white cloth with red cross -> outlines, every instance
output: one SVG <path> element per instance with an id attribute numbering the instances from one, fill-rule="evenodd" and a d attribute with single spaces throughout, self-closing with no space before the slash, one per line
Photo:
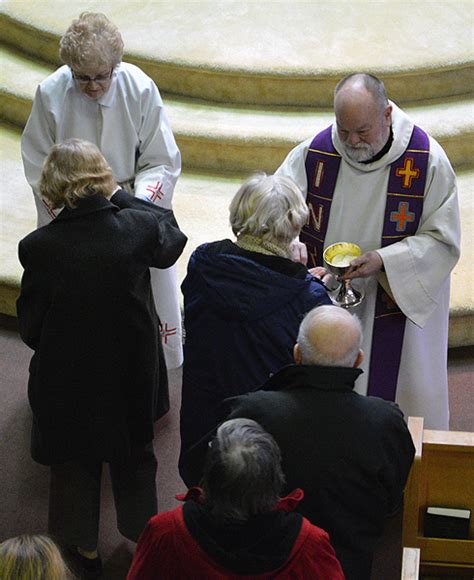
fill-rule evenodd
<path id="1" fill-rule="evenodd" d="M 122 63 L 113 70 L 111 86 L 103 96 L 96 100 L 92 99 L 79 90 L 68 66 L 62 66 L 39 85 L 33 104 L 32 112 L 25 128 L 22 139 L 22 154 L 26 178 L 33 190 L 38 213 L 38 226 L 44 225 L 54 218 L 54 214 L 38 196 L 38 186 L 43 164 L 52 145 L 73 138 L 83 139 L 97 144 L 111 167 L 116 181 L 139 197 L 166 208 L 171 208 L 174 188 L 181 171 L 181 157 L 165 112 L 160 94 L 153 80 L 137 67 L 127 63 Z M 163 343 L 168 368 L 176 368 L 182 364 L 182 335 L 176 271 L 174 266 L 166 270 L 151 270 L 152 284 L 155 301 L 163 330 Z"/>

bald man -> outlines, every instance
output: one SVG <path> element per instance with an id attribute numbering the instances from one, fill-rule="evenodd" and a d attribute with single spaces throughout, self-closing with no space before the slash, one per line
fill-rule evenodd
<path id="1" fill-rule="evenodd" d="M 323 266 L 322 256 L 325 247 L 340 241 L 354 242 L 362 248 L 363 255 L 352 262 L 353 268 L 346 276 L 365 291 L 365 299 L 355 310 L 363 324 L 365 360 L 361 365 L 365 373 L 356 383 L 357 392 L 396 401 L 406 415 L 424 416 L 426 427 L 433 429 L 449 429 L 447 368 L 447 351 L 450 273 L 459 258 L 460 228 L 455 175 L 445 154 L 437 142 L 412 122 L 406 114 L 387 98 L 383 82 L 369 74 L 354 74 L 344 79 L 336 86 L 334 99 L 335 123 L 317 135 L 294 148 L 276 173 L 290 177 L 297 183 L 306 197 L 310 212 L 310 219 L 299 239 L 307 245 L 309 267 Z"/>
<path id="2" fill-rule="evenodd" d="M 354 391 L 354 384 L 362 372 L 357 368 L 363 359 L 361 326 L 357 318 L 338 306 L 320 306 L 309 312 L 302 322 L 294 350 L 295 364 L 285 367 L 271 378 L 259 391 L 226 400 L 231 410 L 227 418 L 244 417 L 254 419 L 273 435 L 281 450 L 288 491 L 300 486 L 306 494 L 299 511 L 312 522 L 327 531 L 348 579 L 369 579 L 374 546 L 383 531 L 385 518 L 399 507 L 414 453 L 414 447 L 402 413 L 396 405 L 378 398 L 361 396 Z"/>

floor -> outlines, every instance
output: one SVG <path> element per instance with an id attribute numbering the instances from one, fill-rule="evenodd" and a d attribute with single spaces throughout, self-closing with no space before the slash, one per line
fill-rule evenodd
<path id="1" fill-rule="evenodd" d="M 0 423 L 0 487 L 3 496 L 0 505 L 0 540 L 23 533 L 35 533 L 44 532 L 46 528 L 48 484 L 48 469 L 33 462 L 29 454 L 29 438 L 30 412 L 26 398 L 28 367 L 31 351 L 21 342 L 16 327 L 16 319 L 0 316 L 0 350 L 1 374 L 0 399 L 2 403 L 2 417 Z M 184 487 L 178 475 L 177 466 L 179 443 L 178 414 L 180 399 L 181 370 L 170 371 L 171 398 L 172 410 L 156 425 L 155 448 L 159 465 L 157 478 L 160 512 L 170 509 L 177 505 L 174 495 Z M 450 399 L 451 403 L 451 429 L 456 430 L 470 430 L 474 424 L 474 348 L 450 350 L 449 364 Z M 108 476 L 106 472 L 103 483 L 103 498 L 101 518 L 100 550 L 105 564 L 104 580 L 118 580 L 125 578 L 135 545 L 120 536 L 115 527 L 115 517 Z M 372 580 L 394 580 L 400 578 L 401 528 L 401 518 L 397 517 L 388 522 L 384 537 L 380 541 L 374 565 Z"/>

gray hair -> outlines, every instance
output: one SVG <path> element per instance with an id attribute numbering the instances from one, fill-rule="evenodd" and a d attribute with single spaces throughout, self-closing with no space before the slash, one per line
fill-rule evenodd
<path id="1" fill-rule="evenodd" d="M 296 184 L 288 177 L 258 173 L 246 180 L 235 195 L 230 205 L 230 223 L 235 236 L 246 234 L 268 241 L 290 246 L 289 245 L 299 234 L 308 217 L 308 209 L 302 194 Z"/>
<path id="2" fill-rule="evenodd" d="M 118 28 L 102 13 L 83 12 L 78 19 L 74 20 L 60 41 L 60 57 L 62 61 L 73 69 L 80 70 L 87 68 L 97 69 L 101 67 L 113 68 L 122 61 L 124 43 Z"/>
<path id="3" fill-rule="evenodd" d="M 335 96 L 347 85 L 352 85 L 358 83 L 362 85 L 373 98 L 376 106 L 380 113 L 383 113 L 388 104 L 388 98 L 383 81 L 379 79 L 375 76 L 367 73 L 353 73 L 342 79 L 335 87 L 334 96 Z"/>
<path id="4" fill-rule="evenodd" d="M 212 515 L 220 522 L 243 522 L 255 515 L 270 512 L 278 501 L 285 482 L 281 466 L 281 456 L 279 448 L 272 436 L 257 423 L 251 419 L 239 418 L 224 422 L 219 428 L 209 450 L 201 484 L 204 490 L 205 504 Z"/>
<path id="5" fill-rule="evenodd" d="M 324 366 L 353 367 L 356 361 L 361 348 L 363 339 L 361 323 L 357 316 L 351 314 L 346 310 L 337 306 L 324 305 L 312 309 L 305 317 L 300 326 L 297 339 L 300 349 L 302 364 Z"/>

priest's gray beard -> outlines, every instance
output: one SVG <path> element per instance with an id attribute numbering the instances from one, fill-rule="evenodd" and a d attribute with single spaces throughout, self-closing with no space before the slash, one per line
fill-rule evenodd
<path id="1" fill-rule="evenodd" d="M 349 158 L 354 161 L 359 162 L 364 162 L 369 160 L 377 154 L 384 146 L 386 142 L 386 139 L 384 135 L 381 135 L 378 139 L 371 144 L 362 142 L 358 143 L 356 146 L 352 146 L 344 142 L 343 141 L 343 146 L 346 153 Z"/>

